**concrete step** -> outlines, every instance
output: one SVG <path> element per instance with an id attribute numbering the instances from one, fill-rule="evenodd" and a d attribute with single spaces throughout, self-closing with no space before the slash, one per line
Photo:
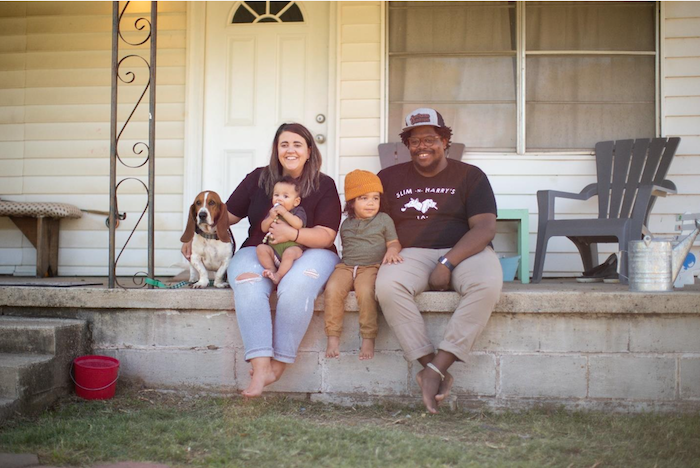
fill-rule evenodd
<path id="1" fill-rule="evenodd" d="M 85 322 L 80 320 L 66 319 L 56 319 L 34 318 L 0 316 L 0 353 L 60 354 L 62 350 L 72 348 L 85 342 L 86 329 Z"/>
<path id="2" fill-rule="evenodd" d="M 50 355 L 24 354 L 14 354 L 0 353 L 0 398 L 20 398 L 25 393 L 29 394 L 40 393 L 51 389 L 54 385 L 54 370 L 60 371 L 60 369 L 54 369 L 54 356 Z"/>
<path id="3" fill-rule="evenodd" d="M 0 421 L 8 418 L 14 414 L 15 409 L 18 405 L 19 401 L 18 399 L 0 398 Z"/>

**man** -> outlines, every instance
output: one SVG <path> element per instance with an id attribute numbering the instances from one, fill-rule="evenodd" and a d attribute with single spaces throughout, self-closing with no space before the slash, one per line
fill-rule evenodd
<path id="1" fill-rule="evenodd" d="M 424 367 L 416 376 L 421 389 L 424 403 L 429 412 L 436 413 L 438 405 L 449 393 L 454 378 L 446 371 L 454 362 L 466 360 L 475 340 L 483 330 L 500 295 L 502 284 L 502 272 L 499 261 L 491 245 L 496 231 L 496 204 L 494 194 L 486 175 L 477 167 L 446 157 L 445 152 L 449 148 L 452 130 L 446 126 L 440 113 L 433 109 L 421 108 L 410 113 L 406 118 L 401 138 L 410 151 L 412 161 L 385 169 L 378 173 L 384 187 L 383 207 L 394 220 L 402 250 L 403 264 L 382 265 L 377 276 L 376 294 L 383 313 L 398 339 L 408 361 L 417 360 Z M 461 298 L 436 353 L 415 300 L 415 296 L 427 289 L 443 291 L 451 288 L 460 294 Z"/>

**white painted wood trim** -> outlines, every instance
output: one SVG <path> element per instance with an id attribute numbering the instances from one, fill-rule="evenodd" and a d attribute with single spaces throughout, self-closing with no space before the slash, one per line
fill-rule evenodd
<path id="1" fill-rule="evenodd" d="M 516 30 L 520 29 L 520 36 L 516 43 L 517 50 L 516 67 L 516 80 L 517 84 L 516 95 L 517 100 L 516 105 L 517 120 L 516 127 L 516 151 L 518 155 L 523 155 L 526 150 L 526 125 L 526 94 L 526 49 L 526 35 L 525 7 L 523 2 L 516 2 Z"/>
<path id="2" fill-rule="evenodd" d="M 387 142 L 388 124 L 388 33 L 388 26 L 387 22 L 388 16 L 388 1 L 382 0 L 380 10 L 380 91 L 380 133 L 379 137 L 381 142 Z"/>
<path id="3" fill-rule="evenodd" d="M 659 36 L 658 43 L 657 66 L 657 76 L 658 84 L 657 88 L 658 96 L 656 100 L 657 124 L 657 133 L 662 137 L 666 136 L 665 128 L 666 112 L 665 100 L 666 96 L 665 89 L 665 55 L 666 27 L 665 23 L 666 15 L 666 7 L 665 2 L 659 2 L 658 17 L 658 32 Z"/>
<path id="4" fill-rule="evenodd" d="M 340 146 L 339 141 L 339 116 L 338 112 L 339 106 L 339 88 L 340 46 L 338 22 L 340 11 L 337 2 L 331 2 L 329 6 L 328 24 L 328 76 L 327 123 L 327 146 L 326 153 L 324 157 L 327 167 L 325 172 L 337 182 L 339 175 L 340 159 L 339 150 Z"/>
<path id="5" fill-rule="evenodd" d="M 388 135 L 388 128 L 389 82 L 388 78 L 389 70 L 389 51 L 388 47 L 389 39 L 388 15 L 389 5 L 389 1 L 382 0 L 382 20 L 380 39 L 380 47 L 381 61 L 380 80 L 383 80 L 380 85 L 380 142 L 389 142 Z"/>
<path id="6" fill-rule="evenodd" d="M 206 2 L 188 2 L 187 16 L 186 63 L 185 116 L 183 194 L 183 227 L 185 226 L 187 208 L 196 195 L 201 191 L 202 182 L 204 106 L 204 80 L 206 33 Z"/>

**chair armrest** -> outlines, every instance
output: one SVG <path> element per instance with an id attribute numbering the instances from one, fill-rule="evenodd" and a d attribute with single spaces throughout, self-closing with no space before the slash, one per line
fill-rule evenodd
<path id="1" fill-rule="evenodd" d="M 675 185 L 672 181 L 668 180 L 664 180 L 660 185 L 654 185 L 652 188 L 652 195 L 655 196 L 665 197 L 669 194 L 677 194 L 677 189 Z"/>
<path id="2" fill-rule="evenodd" d="M 587 185 L 580 193 L 565 192 L 552 190 L 542 190 L 537 192 L 538 208 L 539 212 L 538 215 L 541 220 L 546 213 L 546 218 L 543 219 L 551 220 L 554 219 L 555 203 L 555 198 L 562 198 L 578 200 L 587 200 L 596 195 L 597 195 L 597 183 Z"/>

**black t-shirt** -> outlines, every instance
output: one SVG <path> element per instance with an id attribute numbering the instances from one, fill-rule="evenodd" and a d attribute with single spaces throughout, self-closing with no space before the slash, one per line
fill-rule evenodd
<path id="1" fill-rule="evenodd" d="M 394 221 L 402 247 L 443 248 L 452 248 L 469 229 L 468 219 L 475 215 L 487 213 L 497 214 L 495 197 L 487 176 L 477 167 L 457 160 L 447 159 L 448 166 L 434 177 L 424 177 L 415 168 L 412 162 L 403 163 L 381 170 L 378 175 L 383 185 L 382 209 L 388 213 Z"/>
<path id="2" fill-rule="evenodd" d="M 261 229 L 261 223 L 269 213 L 272 206 L 272 201 L 263 188 L 259 187 L 258 182 L 264 168 L 260 167 L 249 173 L 234 191 L 226 202 L 227 208 L 230 213 L 240 218 L 249 217 L 250 226 L 247 239 L 241 247 L 255 246 L 261 243 L 265 234 Z M 327 227 L 337 232 L 339 228 L 341 217 L 341 206 L 336 186 L 332 178 L 321 172 L 319 189 L 302 198 L 300 206 L 304 208 L 307 216 L 306 227 L 322 226 Z M 331 246 L 329 250 L 335 251 L 335 247 Z"/>

